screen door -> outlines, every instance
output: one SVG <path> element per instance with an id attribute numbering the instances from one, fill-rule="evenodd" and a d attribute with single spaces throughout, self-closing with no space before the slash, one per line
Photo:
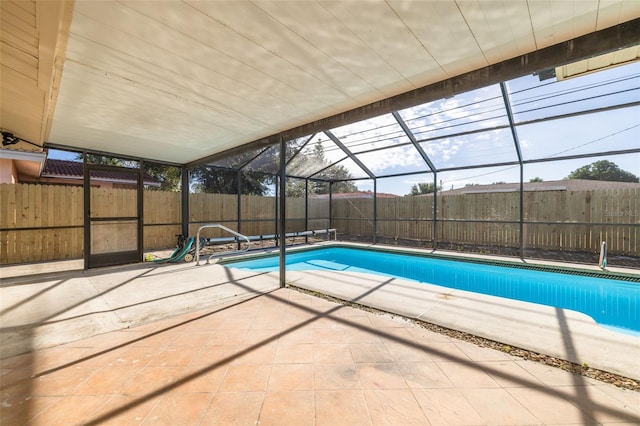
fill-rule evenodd
<path id="1" fill-rule="evenodd" d="M 141 173 L 137 170 L 125 169 L 121 167 L 98 165 L 88 165 L 89 188 L 84 201 L 88 201 L 87 218 L 85 222 L 85 230 L 88 234 L 85 247 L 87 253 L 86 264 L 87 268 L 135 263 L 142 261 L 142 235 L 141 200 L 142 196 Z"/>

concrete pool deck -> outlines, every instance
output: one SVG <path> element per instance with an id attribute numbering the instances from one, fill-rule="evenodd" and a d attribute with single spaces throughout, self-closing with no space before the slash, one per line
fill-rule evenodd
<path id="1" fill-rule="evenodd" d="M 1 320 L 0 345 L 4 357 L 75 340 L 106 332 L 135 326 L 174 315 L 197 310 L 230 298 L 249 297 L 278 287 L 278 273 L 258 274 L 213 264 L 195 267 L 193 263 L 163 264 L 146 263 L 121 267 L 46 273 L 39 272 L 82 265 L 77 261 L 0 267 L 0 316 Z M 301 272 L 287 271 L 287 282 L 306 289 L 323 293 L 337 298 L 476 335 L 510 345 L 538 352 L 640 380 L 640 370 L 636 361 L 640 356 L 640 337 L 615 332 L 600 326 L 589 317 L 579 312 L 398 279 L 360 273 L 312 271 Z M 566 263 L 445 252 L 437 252 L 449 256 L 532 263 L 557 267 L 577 267 Z M 384 246 L 385 251 L 434 253 L 432 251 L 409 248 L 395 248 Z M 365 244 L 331 242 L 318 244 L 327 246 L 370 247 Z M 614 271 L 629 274 L 640 274 L 637 269 L 609 268 Z M 597 271 L 597 266 L 577 265 L 582 269 Z M 29 270 L 39 274 L 29 275 Z"/>
<path id="2" fill-rule="evenodd" d="M 479 336 L 498 342 L 548 355 L 639 380 L 640 338 L 612 331 L 600 326 L 589 317 L 579 312 L 501 298 L 465 291 L 366 274 L 342 272 L 306 271 L 308 272 L 288 272 L 288 281 L 299 287 L 325 294 L 347 301 Z"/>
<path id="3" fill-rule="evenodd" d="M 151 263 L 145 263 L 128 266 L 12 277 L 2 276 L 0 287 L 0 358 L 74 341 L 111 331 L 134 327 L 154 321 L 202 309 L 229 300 L 241 300 L 278 288 L 279 282 L 277 276 L 228 269 L 217 265 L 195 267 L 193 263 L 159 265 Z"/>
<path id="4" fill-rule="evenodd" d="M 329 295 L 337 298 L 475 335 L 509 345 L 533 351 L 629 377 L 640 381 L 640 335 L 632 335 L 613 331 L 599 325 L 590 317 L 580 312 L 433 285 L 369 274 L 358 273 L 321 271 L 291 272 L 287 273 L 287 281 L 297 286 Z M 593 271 L 600 271 L 598 267 L 546 261 L 521 260 L 505 257 L 473 255 L 445 252 L 446 256 L 497 261 L 518 262 L 564 268 L 578 268 Z M 423 250 L 384 247 L 384 249 L 401 253 L 432 252 Z M 627 268 L 609 268 L 615 272 L 638 275 L 640 271 Z M 348 247 L 368 246 L 349 243 L 341 245 Z"/>
<path id="5" fill-rule="evenodd" d="M 9 278 L 3 275 L 0 291 L 2 362 L 0 419 L 2 423 L 43 425 L 64 424 L 230 424 L 236 422 L 272 424 L 640 424 L 640 394 L 534 362 L 431 332 L 407 321 L 343 306 L 278 286 L 277 273 L 259 274 L 211 265 L 196 268 L 192 264 L 158 265 L 145 264 L 116 268 Z M 596 368 L 599 362 L 609 363 L 624 376 L 639 378 L 637 364 L 629 364 L 639 353 L 638 339 L 603 329 L 593 337 L 593 325 L 582 315 L 497 300 L 367 275 L 288 272 L 287 281 L 302 287 L 371 306 L 443 325 L 482 336 L 488 329 L 500 335 L 494 339 L 515 346 L 539 345 L 570 354 Z"/>
<path id="6" fill-rule="evenodd" d="M 0 419 L 6 425 L 146 425 L 150 424 L 185 425 L 379 425 L 618 425 L 631 425 L 640 422 L 639 393 L 425 330 L 417 325 L 394 317 L 355 309 L 285 288 L 240 300 L 220 302 L 209 308 L 127 329 L 111 332 L 1 360 Z"/>

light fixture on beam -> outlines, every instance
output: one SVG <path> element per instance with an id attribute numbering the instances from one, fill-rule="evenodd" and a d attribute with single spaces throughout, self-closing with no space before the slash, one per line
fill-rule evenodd
<path id="1" fill-rule="evenodd" d="M 35 146 L 39 148 L 45 148 L 42 146 L 24 139 L 20 138 L 16 136 L 12 133 L 8 131 L 3 131 L 1 132 L 2 138 L 2 146 L 5 146 L 14 145 L 20 142 L 22 142 Z"/>
<path id="2" fill-rule="evenodd" d="M 1 132 L 2 136 L 2 145 L 5 146 L 17 144 L 20 140 L 20 139 L 16 137 L 13 133 L 3 131 Z"/>
<path id="3" fill-rule="evenodd" d="M 549 68 L 551 69 L 546 69 L 536 73 L 534 73 L 534 75 L 538 75 L 540 81 L 542 81 L 554 78 L 555 80 L 556 76 L 556 69 L 554 68 Z"/>

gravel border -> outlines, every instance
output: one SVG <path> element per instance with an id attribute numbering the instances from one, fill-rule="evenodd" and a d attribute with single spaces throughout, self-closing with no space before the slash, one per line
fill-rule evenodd
<path id="1" fill-rule="evenodd" d="M 527 360 L 533 361 L 606 383 L 612 384 L 617 387 L 640 392 L 640 383 L 630 378 L 605 371 L 589 367 L 586 363 L 582 365 L 558 358 L 513 346 L 431 323 L 407 317 L 394 313 L 351 302 L 291 284 L 287 284 L 288 288 L 302 293 L 307 294 L 342 305 L 380 315 L 389 315 L 393 318 L 399 318 L 433 332 L 466 342 L 472 343 L 478 346 L 492 349 Z"/>

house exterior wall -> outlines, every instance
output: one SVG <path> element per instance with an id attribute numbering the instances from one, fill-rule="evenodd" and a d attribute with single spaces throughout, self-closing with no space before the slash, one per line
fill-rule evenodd
<path id="1" fill-rule="evenodd" d="M 6 183 L 13 184 L 17 183 L 17 169 L 15 165 L 15 161 L 11 159 L 0 159 L 0 183 Z"/>

